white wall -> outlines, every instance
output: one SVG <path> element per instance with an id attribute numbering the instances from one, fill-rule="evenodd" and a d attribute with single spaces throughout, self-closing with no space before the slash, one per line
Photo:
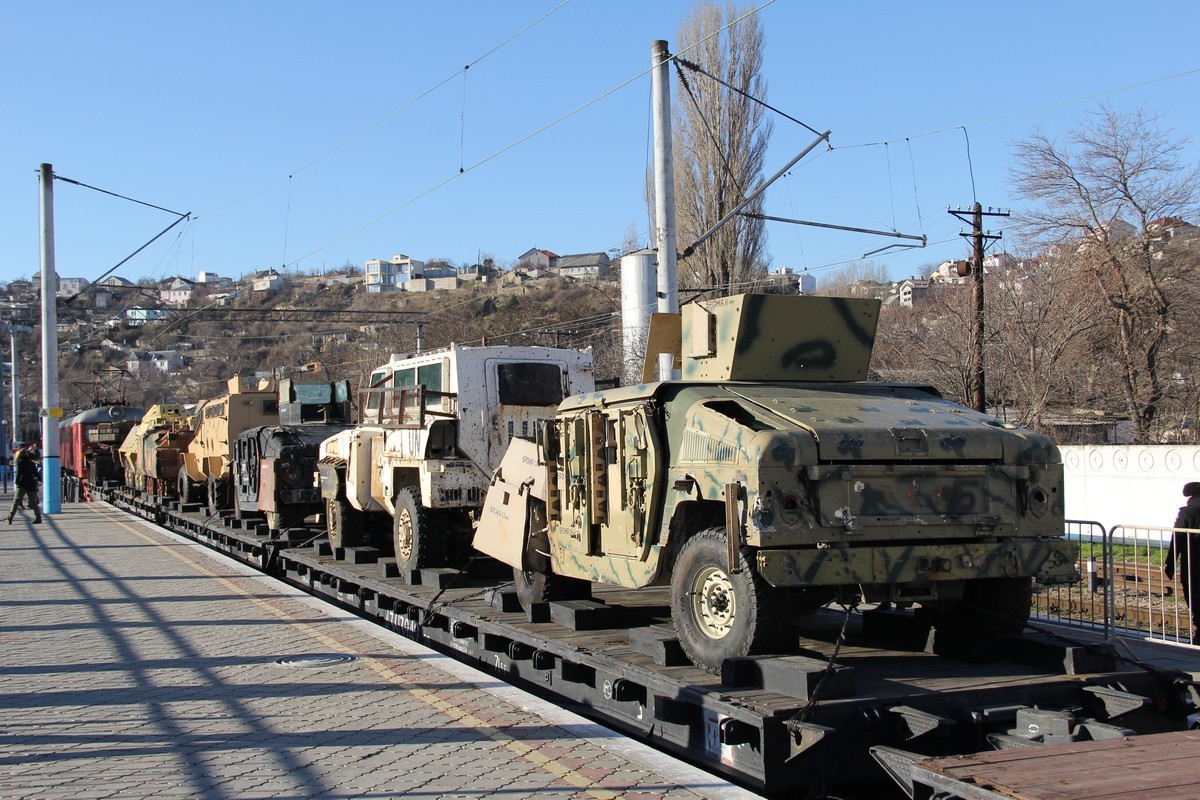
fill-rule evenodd
<path id="1" fill-rule="evenodd" d="M 1148 527 L 1171 527 L 1180 506 L 1186 503 L 1181 491 L 1185 483 L 1200 480 L 1200 445 L 1090 445 L 1060 447 L 1065 468 L 1066 515 L 1067 519 L 1097 521 L 1109 529 L 1117 525 L 1134 525 Z"/>

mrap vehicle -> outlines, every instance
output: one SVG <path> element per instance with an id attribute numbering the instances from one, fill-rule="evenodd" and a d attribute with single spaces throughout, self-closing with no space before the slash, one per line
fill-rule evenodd
<path id="1" fill-rule="evenodd" d="M 390 533 L 398 565 L 403 572 L 461 562 L 470 554 L 471 531 L 493 474 L 513 437 L 532 436 L 538 422 L 554 417 L 556 406 L 568 395 L 594 390 L 591 351 L 544 347 L 452 345 L 445 349 L 412 356 L 396 355 L 371 373 L 368 387 L 359 393 L 360 419 L 356 426 L 327 439 L 320 445 L 320 486 L 325 501 L 328 536 L 334 549 L 365 544 L 375 530 Z"/>
<path id="2" fill-rule="evenodd" d="M 1030 612 L 1033 579 L 1049 584 L 1078 580 L 1074 548 L 1064 538 L 1063 470 L 1058 450 L 1049 439 L 945 400 L 931 387 L 865 382 L 881 304 L 873 300 L 757 295 L 744 295 L 693 303 L 679 317 L 681 379 L 570 396 L 531 441 L 515 442 L 493 482 L 474 540 L 475 548 L 511 565 L 525 606 L 576 591 L 588 581 L 633 588 L 669 584 L 673 624 L 684 653 L 698 666 L 717 673 L 727 658 L 785 651 L 796 645 L 796 617 L 836 599 L 850 607 L 860 600 L 915 604 L 943 631 L 1007 633 L 1022 630 Z"/>
<path id="3" fill-rule="evenodd" d="M 257 379 L 234 376 L 226 382 L 227 393 L 198 403 L 195 414 L 194 436 L 182 455 L 183 463 L 178 475 L 178 493 L 181 501 L 206 500 L 210 515 L 233 506 L 231 467 L 237 437 L 248 428 L 276 423 L 279 418 L 277 384 L 274 378 Z"/>
<path id="4" fill-rule="evenodd" d="M 278 424 L 262 425 L 245 430 L 236 439 L 232 464 L 235 506 L 239 515 L 262 514 L 270 531 L 281 531 L 302 523 L 306 517 L 320 513 L 325 507 L 315 480 L 319 445 L 323 440 L 351 425 L 351 394 L 348 381 L 313 383 L 281 378 L 278 384 Z"/>
<path id="5" fill-rule="evenodd" d="M 129 432 L 120 446 L 119 450 L 126 486 L 168 498 L 176 492 L 182 457 L 193 436 L 192 419 L 181 404 L 157 404 L 152 406 Z"/>

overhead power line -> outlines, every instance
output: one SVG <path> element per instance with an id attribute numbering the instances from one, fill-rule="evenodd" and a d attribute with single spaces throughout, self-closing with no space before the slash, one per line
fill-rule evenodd
<path id="1" fill-rule="evenodd" d="M 215 214 L 278 185 L 332 155 L 365 135 L 465 73 L 469 68 L 478 64 L 497 52 L 567 5 L 572 0 L 563 0 L 559 4 L 503 41 L 488 50 L 463 67 L 433 85 L 343 141 L 320 154 L 287 175 L 199 216 L 205 216 Z"/>
<path id="2" fill-rule="evenodd" d="M 656 67 L 652 65 L 548 123 L 503 147 L 477 162 L 464 168 L 460 167 L 457 172 L 425 189 L 368 221 L 295 259 L 284 266 L 294 266 L 309 257 L 369 227 L 454 181 L 527 142 L 651 73 Z M 762 5 L 755 7 L 708 36 L 696 42 L 681 52 L 669 57 L 673 60 L 698 47 L 777 1 L 767 0 Z"/>
<path id="3" fill-rule="evenodd" d="M 188 313 L 187 318 L 197 321 L 232 320 L 271 323 L 302 322 L 318 322 L 334 324 L 367 324 L 385 322 L 398 323 L 415 322 L 429 316 L 426 312 L 392 310 L 336 310 L 312 307 L 294 307 L 267 309 L 210 306 Z"/>

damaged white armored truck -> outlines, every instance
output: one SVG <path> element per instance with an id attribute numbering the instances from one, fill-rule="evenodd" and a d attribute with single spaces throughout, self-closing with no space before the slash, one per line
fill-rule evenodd
<path id="1" fill-rule="evenodd" d="M 1074 547 L 1064 539 L 1063 471 L 1059 451 L 1049 439 L 945 400 L 930 387 L 865 382 L 879 313 L 877 300 L 745 295 L 689 304 L 681 315 L 680 379 L 568 397 L 531 442 L 515 442 L 493 482 L 474 542 L 477 549 L 513 566 L 522 603 L 545 601 L 585 580 L 634 588 L 669 584 L 674 628 L 688 657 L 714 673 L 728 657 L 787 651 L 797 644 L 796 618 L 834 599 L 916 603 L 943 630 L 1017 632 L 1031 613 L 1032 582 L 1067 583 L 1078 579 Z"/>
<path id="2" fill-rule="evenodd" d="M 532 436 L 537 422 L 553 418 L 557 406 L 567 395 L 594 390 L 591 350 L 507 346 L 451 347 L 414 356 L 395 355 L 371 373 L 368 387 L 359 392 L 359 419 L 356 425 L 320 443 L 318 468 L 329 540 L 337 548 L 392 541 L 398 565 L 405 574 L 422 568 L 461 564 L 470 554 L 471 531 L 493 474 L 513 436 Z"/>

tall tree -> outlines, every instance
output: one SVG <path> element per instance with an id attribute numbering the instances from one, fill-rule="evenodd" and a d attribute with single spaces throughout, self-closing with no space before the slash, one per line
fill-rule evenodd
<path id="1" fill-rule="evenodd" d="M 673 106 L 673 145 L 678 242 L 683 250 L 732 210 L 761 179 L 766 149 L 772 126 L 762 106 L 749 97 L 765 99 L 766 85 L 760 74 L 763 58 L 764 32 L 756 15 L 721 30 L 746 12 L 730 1 L 724 8 L 708 0 L 700 0 L 680 24 L 678 39 L 681 56 L 741 92 L 736 92 L 703 74 L 682 68 Z M 765 273 L 767 259 L 764 221 L 738 215 L 678 264 L 680 287 L 711 286 L 729 288 Z M 761 196 L 746 211 L 761 214 Z"/>
<path id="2" fill-rule="evenodd" d="M 1098 294 L 1106 310 L 1114 344 L 1111 361 L 1125 409 L 1133 423 L 1136 442 L 1154 441 L 1156 419 L 1166 394 L 1162 358 L 1176 310 L 1176 287 L 1184 277 L 1180 260 L 1162 257 L 1156 233 L 1164 218 L 1192 217 L 1197 209 L 1200 169 L 1182 164 L 1184 142 L 1159 129 L 1157 117 L 1142 112 L 1120 113 L 1105 105 L 1060 144 L 1039 131 L 1016 146 L 1017 165 L 1012 172 L 1018 192 L 1035 203 L 1022 217 L 1027 229 L 1057 249 L 1064 269 L 1061 280 L 1079 280 Z"/>

